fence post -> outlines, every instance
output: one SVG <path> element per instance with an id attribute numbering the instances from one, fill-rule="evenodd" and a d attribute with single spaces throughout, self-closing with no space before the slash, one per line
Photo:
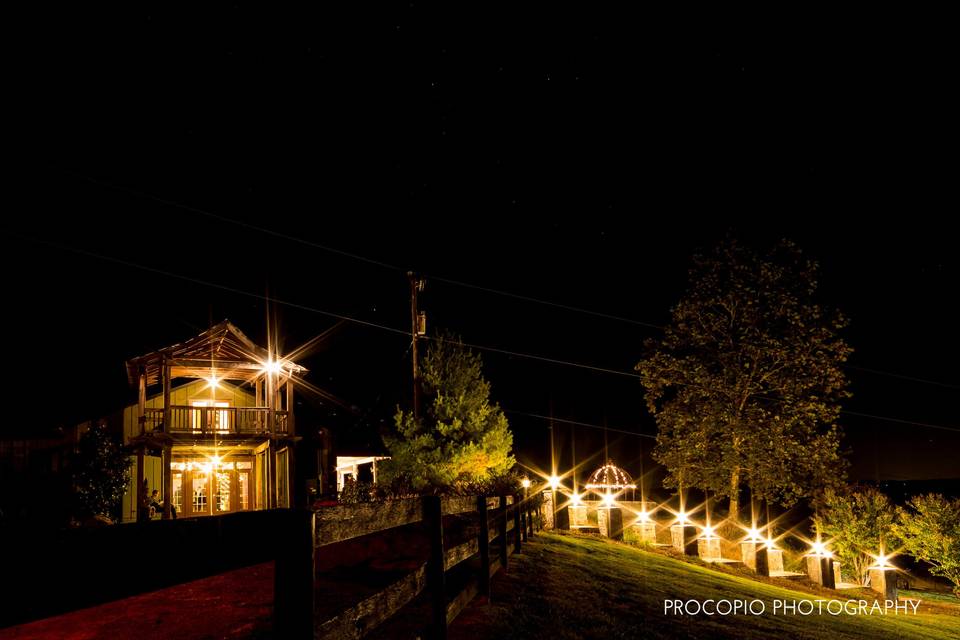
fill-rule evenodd
<path id="1" fill-rule="evenodd" d="M 314 584 L 315 562 L 315 521 L 314 512 L 310 510 L 283 510 L 274 513 L 281 525 L 278 529 L 286 535 L 279 537 L 285 542 L 279 546 L 275 564 L 274 599 L 274 627 L 277 637 L 297 639 L 313 638 L 314 629 L 314 607 L 315 601 Z"/>
<path id="2" fill-rule="evenodd" d="M 489 525 L 487 505 L 487 499 L 485 495 L 479 495 L 477 498 L 477 509 L 479 516 L 479 524 L 480 528 L 478 536 L 478 541 L 480 564 L 479 590 L 480 594 L 488 598 L 490 597 L 490 563 L 489 540 Z"/>
<path id="3" fill-rule="evenodd" d="M 499 498 L 500 510 L 497 517 L 498 525 L 498 532 L 500 540 L 500 557 L 502 568 L 506 572 L 508 564 L 507 517 L 508 515 L 507 496 L 501 494 Z"/>
<path id="4" fill-rule="evenodd" d="M 524 500 L 520 504 L 520 521 L 521 537 L 523 542 L 526 542 L 528 537 L 527 528 L 527 524 L 528 520 L 527 515 L 527 504 Z"/>
<path id="5" fill-rule="evenodd" d="M 426 585 L 431 605 L 431 612 L 430 637 L 436 640 L 444 640 L 446 636 L 447 606 L 444 579 L 445 572 L 442 515 L 441 500 L 439 496 L 423 496 L 423 520 L 425 529 L 429 542 L 429 552 L 426 571 Z"/>
<path id="6" fill-rule="evenodd" d="M 514 553 L 521 553 L 521 538 L 522 534 L 521 523 L 521 516 L 520 518 L 522 504 L 519 495 L 514 495 L 513 513 L 514 525 Z"/>

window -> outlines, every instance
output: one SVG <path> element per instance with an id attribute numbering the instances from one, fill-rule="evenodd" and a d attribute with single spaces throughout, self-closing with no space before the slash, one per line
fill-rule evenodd
<path id="1" fill-rule="evenodd" d="M 172 474 L 173 494 L 173 503 L 178 513 L 182 513 L 183 491 L 183 472 L 175 472 Z"/>
<path id="2" fill-rule="evenodd" d="M 225 410 L 215 410 L 212 408 L 225 407 L 229 407 L 229 402 L 218 402 L 210 400 L 204 400 L 200 401 L 192 401 L 192 405 L 195 409 L 191 412 L 192 416 L 192 428 L 195 433 L 206 431 L 214 431 L 220 433 L 228 432 L 230 427 L 230 412 Z"/>
<path id="3" fill-rule="evenodd" d="M 195 472 L 193 478 L 193 511 L 202 513 L 208 510 L 208 478 L 206 474 L 201 472 Z"/>
<path id="4" fill-rule="evenodd" d="M 218 471 L 215 475 L 216 480 L 215 491 L 216 491 L 214 504 L 216 512 L 224 512 L 230 510 L 231 476 L 232 474 L 228 471 Z"/>

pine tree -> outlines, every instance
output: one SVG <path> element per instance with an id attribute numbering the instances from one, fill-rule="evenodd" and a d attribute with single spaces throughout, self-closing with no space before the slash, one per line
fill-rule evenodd
<path id="1" fill-rule="evenodd" d="M 105 424 L 97 423 L 90 428 L 80 439 L 77 452 L 73 460 L 72 480 L 80 517 L 101 516 L 112 517 L 117 509 L 131 478 L 131 461 L 111 437 Z"/>
<path id="2" fill-rule="evenodd" d="M 695 256 L 687 295 L 672 309 L 672 318 L 661 339 L 647 341 L 647 355 L 638 365 L 648 407 L 660 428 L 654 457 L 668 469 L 667 486 L 703 488 L 730 499 L 729 517 L 737 520 L 741 485 L 751 486 L 755 498 L 773 499 L 785 504 L 842 480 L 845 465 L 839 454 L 839 400 L 848 397 L 846 378 L 840 366 L 852 351 L 837 333 L 848 324 L 844 317 L 815 303 L 818 264 L 803 257 L 796 245 L 784 240 L 763 256 L 728 237 L 711 254 Z"/>
<path id="3" fill-rule="evenodd" d="M 429 346 L 421 362 L 422 400 L 427 407 L 419 419 L 415 419 L 412 412 L 398 409 L 395 415 L 396 434 L 384 437 L 391 459 L 381 464 L 384 480 L 400 480 L 410 483 L 416 490 L 437 489 L 468 483 L 483 482 L 506 474 L 516 462 L 511 452 L 513 438 L 506 418 L 497 404 L 490 401 L 490 384 L 483 378 L 481 358 L 465 347 L 460 339 L 450 335 L 441 335 Z"/>

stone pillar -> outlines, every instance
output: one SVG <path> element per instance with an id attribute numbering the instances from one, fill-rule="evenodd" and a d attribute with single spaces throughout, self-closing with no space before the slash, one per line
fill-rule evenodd
<path id="1" fill-rule="evenodd" d="M 598 509 L 598 525 L 602 536 L 617 540 L 623 540 L 623 523 L 622 510 L 618 507 L 606 507 Z"/>
<path id="2" fill-rule="evenodd" d="M 769 577 L 773 574 L 783 572 L 783 565 L 782 550 L 764 546 L 757 550 L 756 555 L 756 570 L 758 574 Z"/>
<path id="3" fill-rule="evenodd" d="M 586 505 L 569 506 L 570 518 L 570 523 L 571 527 L 575 527 L 588 526 L 588 520 L 587 515 L 588 511 Z"/>
<path id="4" fill-rule="evenodd" d="M 672 546 L 678 551 L 687 555 L 698 555 L 697 529 L 695 525 L 689 524 L 685 525 L 679 524 L 675 524 L 670 527 Z"/>
<path id="5" fill-rule="evenodd" d="M 553 530 L 555 525 L 554 521 L 553 492 L 549 490 L 547 490 L 542 493 L 543 500 L 542 505 L 543 523 L 542 528 L 548 530 Z"/>
<path id="6" fill-rule="evenodd" d="M 638 538 L 640 542 L 654 544 L 656 543 L 656 524 L 652 521 L 639 521 L 630 526 L 632 531 Z"/>
<path id="7" fill-rule="evenodd" d="M 705 538 L 701 537 L 697 541 L 698 554 L 701 559 L 708 560 L 719 560 L 722 556 L 720 538 L 716 537 Z"/>
<path id="8" fill-rule="evenodd" d="M 826 588 L 835 588 L 833 561 L 832 557 L 816 554 L 810 554 L 805 556 L 807 575 L 814 582 Z"/>
<path id="9" fill-rule="evenodd" d="M 880 594 L 883 599 L 888 600 L 897 601 L 896 576 L 896 570 L 890 567 L 885 567 L 881 568 L 869 568 L 869 577 L 872 590 Z"/>
<path id="10" fill-rule="evenodd" d="M 753 541 L 748 541 L 740 542 L 741 559 L 744 565 L 752 570 L 757 571 L 757 561 L 756 561 L 759 542 Z"/>

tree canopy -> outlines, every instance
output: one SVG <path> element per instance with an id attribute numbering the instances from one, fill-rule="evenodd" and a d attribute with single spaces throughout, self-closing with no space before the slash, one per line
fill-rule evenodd
<path id="1" fill-rule="evenodd" d="M 894 531 L 902 539 L 905 550 L 912 556 L 929 564 L 931 574 L 941 576 L 951 581 L 955 595 L 960 599 L 960 498 L 950 500 L 939 494 L 929 494 L 922 496 L 913 497 L 908 503 L 909 511 L 898 507 L 898 516 Z"/>
<path id="2" fill-rule="evenodd" d="M 659 432 L 654 457 L 668 469 L 667 485 L 683 489 L 696 486 L 730 498 L 730 518 L 737 519 L 740 488 L 745 483 L 758 499 L 773 499 L 787 506 L 817 489 L 842 481 L 845 464 L 839 453 L 839 432 L 836 424 L 841 400 L 849 396 L 846 377 L 841 366 L 852 350 L 838 334 L 848 323 L 839 312 L 827 309 L 815 302 L 819 266 L 791 242 L 783 240 L 763 255 L 728 237 L 711 252 L 694 256 L 687 292 L 674 308 L 662 337 L 646 341 L 644 358 L 638 365 L 647 406 L 656 419 Z"/>
<path id="3" fill-rule="evenodd" d="M 484 482 L 506 474 L 516 462 L 511 453 L 513 438 L 506 418 L 498 405 L 490 401 L 490 384 L 483 378 L 481 358 L 466 348 L 457 336 L 441 335 L 431 342 L 419 365 L 425 411 L 417 420 L 412 412 L 398 408 L 395 417 L 396 433 L 383 438 L 392 459 L 384 462 L 381 467 L 384 479 L 407 481 L 417 490 L 448 487 L 460 484 Z"/>
<path id="4" fill-rule="evenodd" d="M 894 527 L 895 511 L 887 496 L 872 487 L 845 488 L 829 488 L 824 492 L 823 505 L 815 519 L 815 524 L 823 536 L 827 539 L 841 561 L 842 566 L 854 572 L 861 584 L 865 584 L 869 567 L 875 563 L 874 555 L 888 552 L 900 543 Z"/>
<path id="5" fill-rule="evenodd" d="M 81 436 L 73 463 L 72 477 L 78 512 L 80 517 L 101 516 L 112 517 L 118 508 L 131 477 L 131 461 L 109 434 L 106 425 L 97 423 Z"/>

